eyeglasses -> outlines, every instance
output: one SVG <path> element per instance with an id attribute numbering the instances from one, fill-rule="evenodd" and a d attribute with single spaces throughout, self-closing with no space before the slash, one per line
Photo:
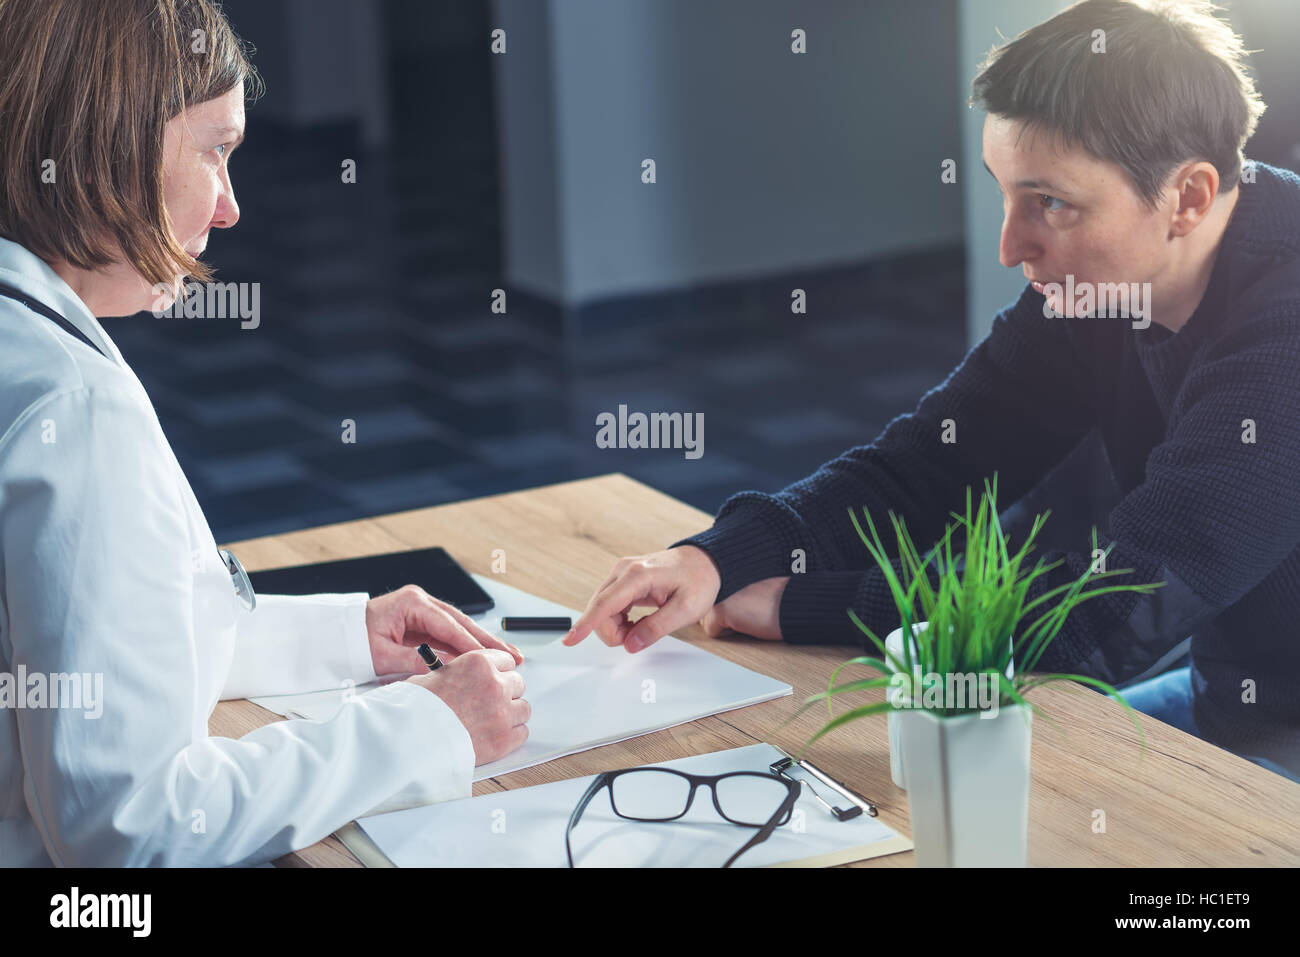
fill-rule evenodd
<path id="1" fill-rule="evenodd" d="M 570 837 L 584 811 L 603 787 L 609 789 L 611 807 L 618 817 L 639 822 L 669 822 L 683 817 L 691 807 L 698 787 L 708 787 L 712 794 L 714 807 L 721 817 L 731 823 L 760 830 L 721 866 L 728 867 L 745 851 L 767 839 L 777 827 L 787 823 L 801 791 L 801 783 L 774 774 L 744 771 L 711 776 L 693 775 L 672 769 L 648 767 L 600 773 L 595 777 L 570 816 L 565 837 L 568 865 L 574 867 Z"/>

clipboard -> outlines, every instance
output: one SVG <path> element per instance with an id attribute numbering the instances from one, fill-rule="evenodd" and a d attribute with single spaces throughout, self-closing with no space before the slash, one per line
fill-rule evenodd
<path id="1" fill-rule="evenodd" d="M 564 866 L 563 839 L 565 820 L 593 776 L 588 776 L 362 818 L 338 830 L 335 835 L 367 867 L 422 866 L 531 867 Z M 864 810 L 861 799 L 841 787 L 820 789 L 834 807 L 852 804 L 859 812 L 838 819 L 805 789 L 795 810 L 804 812 L 738 860 L 735 866 L 828 867 L 912 850 L 913 842 Z M 745 830 L 718 819 L 707 796 L 698 795 L 687 818 L 699 812 L 715 828 L 673 832 L 673 823 L 644 825 L 619 820 L 616 840 L 629 850 L 627 858 L 611 865 L 609 845 L 605 860 L 593 862 L 595 866 L 716 867 L 745 840 Z M 701 774 L 723 773 L 732 770 L 762 770 L 791 756 L 765 743 L 655 764 Z M 642 828 L 653 849 L 651 860 L 643 859 L 625 840 Z M 700 859 L 675 863 L 698 842 L 703 850 Z M 795 819 L 805 828 L 801 833 L 790 832 Z M 672 847 L 661 848 L 661 835 Z M 595 843 L 605 839 L 597 830 Z"/>

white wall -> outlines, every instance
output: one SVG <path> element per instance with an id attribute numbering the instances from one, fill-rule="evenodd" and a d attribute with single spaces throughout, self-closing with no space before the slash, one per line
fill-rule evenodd
<path id="1" fill-rule="evenodd" d="M 382 29 L 379 6 L 368 2 L 357 3 L 352 0 L 289 0 L 289 23 L 297 35 L 292 46 L 295 106 L 294 119 L 305 124 L 360 117 L 363 140 L 372 148 L 383 147 L 390 135 L 383 64 Z"/>
<path id="2" fill-rule="evenodd" d="M 506 270 L 510 283 L 571 305 L 605 297 L 663 290 L 775 271 L 848 263 L 962 240 L 960 191 L 939 184 L 941 158 L 960 156 L 958 105 L 953 95 L 957 33 L 950 4 L 841 0 L 800 5 L 775 0 L 494 0 L 494 25 L 507 29 L 508 53 L 497 64 Z M 809 53 L 790 53 L 790 31 L 799 26 L 808 32 Z M 640 183 L 641 160 L 656 159 L 658 183 Z"/>
<path id="3" fill-rule="evenodd" d="M 1021 268 L 1004 268 L 998 260 L 1003 209 L 995 183 L 982 166 L 982 129 L 986 114 L 978 108 L 963 108 L 963 160 L 958 170 L 965 204 L 968 308 L 967 317 L 968 343 L 973 345 L 987 334 L 998 311 L 1017 299 L 1026 282 Z M 984 56 L 995 46 L 1050 18 L 1070 4 L 1070 0 L 960 0 L 960 50 L 959 101 L 964 105 L 970 96 L 970 85 Z"/>
<path id="4" fill-rule="evenodd" d="M 503 265 L 511 283 L 554 302 L 561 302 L 564 294 L 564 251 L 561 237 L 557 165 L 559 161 L 556 138 L 550 3 L 545 0 L 526 2 L 493 0 L 491 29 L 506 29 L 507 53 L 492 58 L 497 109 L 500 198 L 503 222 L 501 231 Z"/>
<path id="5" fill-rule="evenodd" d="M 251 0 L 226 0 L 224 6 L 240 36 L 257 48 L 252 59 L 268 84 L 265 99 L 257 105 L 258 115 L 299 126 L 323 122 L 358 120 L 365 144 L 373 148 L 382 147 L 390 137 L 381 10 L 377 4 L 347 0 L 295 0 L 272 4 Z"/>

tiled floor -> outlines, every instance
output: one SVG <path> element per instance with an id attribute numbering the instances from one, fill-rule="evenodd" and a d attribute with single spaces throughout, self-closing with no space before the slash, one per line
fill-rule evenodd
<path id="1" fill-rule="evenodd" d="M 329 142 L 347 131 L 324 131 L 315 139 L 279 134 L 260 130 L 261 147 L 246 146 L 231 164 L 243 218 L 231 232 L 214 231 L 207 260 L 220 268 L 218 280 L 261 282 L 261 318 L 257 329 L 241 329 L 237 319 L 158 319 L 148 314 L 104 323 L 145 385 L 220 542 L 614 471 L 625 472 L 710 512 L 742 487 L 773 490 L 801 477 L 851 445 L 868 441 L 942 378 L 964 356 L 962 257 L 951 250 L 810 281 L 828 307 L 813 316 L 791 317 L 765 287 L 695 291 L 676 300 L 670 312 L 625 304 L 566 341 L 522 306 L 506 317 L 490 315 L 484 290 L 503 284 L 494 250 L 495 198 L 482 190 L 456 191 L 455 197 L 411 196 L 400 158 L 363 158 L 356 186 L 339 186 L 336 167 L 318 157 L 344 155 Z M 596 415 L 623 404 L 631 411 L 703 412 L 705 455 L 688 460 L 681 449 L 618 450 L 596 448 Z M 354 423 L 355 443 L 343 442 L 345 419 Z"/>

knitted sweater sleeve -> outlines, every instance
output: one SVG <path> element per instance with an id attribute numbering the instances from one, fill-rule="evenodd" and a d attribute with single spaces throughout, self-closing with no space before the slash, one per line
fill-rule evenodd
<path id="1" fill-rule="evenodd" d="M 792 575 L 802 584 L 795 597 L 827 573 L 848 574 L 856 581 L 872 561 L 849 520 L 849 508 L 868 510 L 891 554 L 896 551 L 888 512 L 902 516 L 915 543 L 928 545 L 939 539 L 952 511 L 964 512 L 967 486 L 976 498 L 997 471 L 999 503 L 1013 503 L 1030 489 L 1079 442 L 1096 420 L 1087 362 L 1074 348 L 1061 320 L 1043 318 L 1043 298 L 1027 285 L 1018 302 L 995 318 L 991 331 L 944 381 L 924 395 L 913 412 L 896 417 L 874 442 L 850 449 L 804 479 L 775 494 L 744 491 L 726 501 L 710 529 L 674 544 L 693 544 L 707 551 L 719 566 L 722 584 L 717 601 L 762 578 Z M 843 601 L 834 614 L 843 618 Z"/>
<path id="2" fill-rule="evenodd" d="M 1118 684 L 1139 674 L 1180 641 L 1231 606 L 1268 577 L 1300 544 L 1300 417 L 1294 413 L 1295 395 L 1300 394 L 1300 298 L 1276 302 L 1208 345 L 1191 368 L 1172 408 L 1165 437 L 1148 455 L 1144 480 L 1120 501 L 1110 514 L 1106 534 L 1098 534 L 1099 546 L 1114 545 L 1106 567 L 1134 571 L 1104 583 L 1165 582 L 1150 595 L 1121 592 L 1091 598 L 1070 614 L 1056 639 L 1038 663 L 1037 670 L 1071 671 Z M 794 576 L 783 597 L 780 619 L 783 636 L 790 642 L 854 642 L 861 637 L 845 613 L 851 606 L 872 630 L 894 628 L 898 617 L 879 572 L 833 571 L 815 576 Z M 1076 550 L 1046 552 L 1044 559 L 1062 563 L 1031 586 L 1027 600 L 1084 575 L 1092 561 L 1090 541 Z"/>

